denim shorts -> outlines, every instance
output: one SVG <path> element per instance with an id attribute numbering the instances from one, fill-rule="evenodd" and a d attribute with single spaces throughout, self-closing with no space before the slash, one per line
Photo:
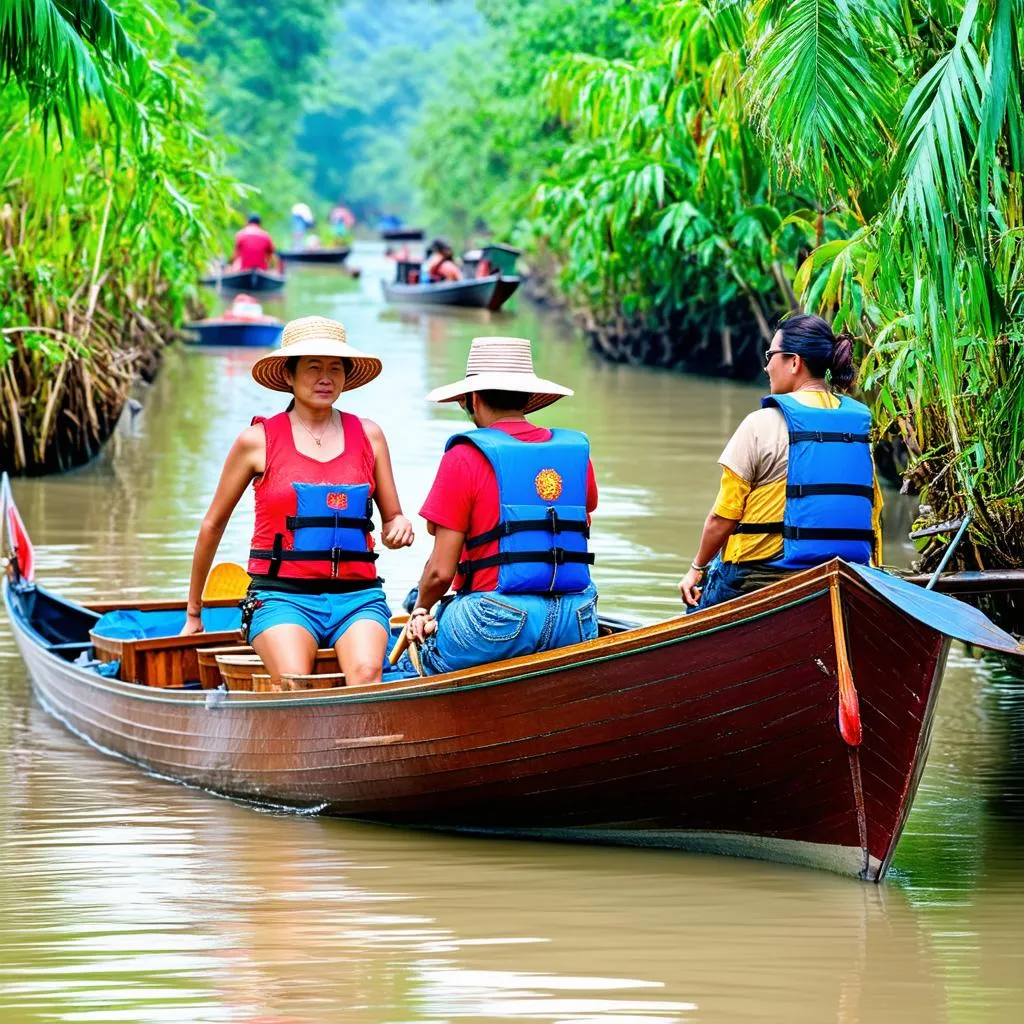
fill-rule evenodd
<path id="1" fill-rule="evenodd" d="M 555 649 L 593 639 L 598 636 L 597 589 L 591 584 L 581 593 L 550 596 L 478 592 L 457 596 L 441 606 L 437 615 L 437 630 L 420 648 L 421 663 L 427 675 L 456 671 L 483 664 Z M 403 655 L 399 668 L 413 670 L 407 655 Z"/>
<path id="2" fill-rule="evenodd" d="M 368 620 L 380 623 L 384 629 L 390 631 L 390 610 L 381 587 L 370 587 L 365 589 L 339 594 L 298 594 L 259 590 L 254 595 L 262 604 L 254 610 L 249 635 L 249 641 L 271 627 L 283 624 L 299 625 L 315 637 L 319 648 L 333 647 L 351 625 L 359 621 Z"/>

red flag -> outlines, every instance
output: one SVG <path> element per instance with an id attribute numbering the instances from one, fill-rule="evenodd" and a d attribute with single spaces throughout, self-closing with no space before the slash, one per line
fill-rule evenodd
<path id="1" fill-rule="evenodd" d="M 30 582 L 34 580 L 34 550 L 30 538 L 15 504 L 7 476 L 4 474 L 2 484 L 3 496 L 2 506 L 6 511 L 8 540 L 16 558 L 18 570 L 21 577 Z"/>

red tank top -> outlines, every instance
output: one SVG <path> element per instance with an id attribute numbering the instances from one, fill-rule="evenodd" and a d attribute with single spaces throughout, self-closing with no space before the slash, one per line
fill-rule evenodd
<path id="1" fill-rule="evenodd" d="M 276 534 L 283 534 L 283 549 L 292 549 L 292 536 L 286 527 L 286 518 L 297 513 L 297 496 L 292 483 L 369 485 L 371 496 L 374 489 L 374 455 L 372 446 L 357 416 L 341 412 L 341 421 L 344 432 L 344 451 L 336 458 L 321 462 L 298 451 L 295 447 L 291 422 L 286 411 L 269 418 L 257 417 L 254 422 L 262 423 L 266 437 L 265 472 L 254 482 L 255 524 L 251 547 L 258 550 L 272 549 Z M 282 561 L 279 578 L 331 579 L 331 564 L 327 561 Z M 345 562 L 340 565 L 337 578 L 357 580 L 377 578 L 374 562 Z M 267 559 L 249 559 L 248 570 L 251 575 L 267 575 L 270 564 Z M 372 549 L 375 543 L 370 535 L 367 545 Z"/>

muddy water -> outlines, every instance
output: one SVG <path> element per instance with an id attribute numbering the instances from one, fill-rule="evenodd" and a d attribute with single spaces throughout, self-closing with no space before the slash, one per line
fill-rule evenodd
<path id="1" fill-rule="evenodd" d="M 336 821 L 264 813 L 146 776 L 81 744 L 38 710 L 4 621 L 0 626 L 0 1021 L 234 1021 L 387 1024 L 518 1021 L 623 1024 L 687 1021 L 1018 1021 L 1024 999 L 1024 684 L 957 649 L 947 672 L 931 759 L 890 879 L 882 888 L 796 869 L 699 856 L 428 836 Z M 398 313 L 380 304 L 380 250 L 367 247 L 352 258 L 365 269 L 358 284 L 326 270 L 292 274 L 278 316 L 323 313 L 345 321 L 353 343 L 382 356 L 386 370 L 374 385 L 346 397 L 346 408 L 380 421 L 390 441 L 403 503 L 415 513 L 445 438 L 463 423 L 456 411 L 425 406 L 426 389 L 460 377 L 470 337 L 511 332 L 532 337 L 541 374 L 572 385 L 578 394 L 538 416 L 543 423 L 584 428 L 592 437 L 601 493 L 595 540 L 603 607 L 652 621 L 676 611 L 676 587 L 717 486 L 715 459 L 731 429 L 758 399 L 756 388 L 601 364 L 551 322 L 521 305 L 512 315 Z M 194 535 L 228 446 L 253 414 L 277 411 L 281 403 L 249 379 L 250 353 L 173 351 L 141 411 L 97 464 L 65 477 L 15 483 L 15 493 L 39 549 L 39 573 L 48 584 L 77 598 L 183 596 Z M 380 565 L 395 605 L 417 575 L 428 547 L 423 529 L 412 553 L 384 553 Z M 244 500 L 223 542 L 222 557 L 243 560 L 252 510 Z M 907 511 L 893 499 L 887 516 L 888 560 L 903 562 Z"/>

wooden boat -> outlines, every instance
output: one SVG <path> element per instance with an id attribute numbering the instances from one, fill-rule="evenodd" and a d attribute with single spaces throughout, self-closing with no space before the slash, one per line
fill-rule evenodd
<path id="1" fill-rule="evenodd" d="M 119 641 L 115 652 L 95 636 L 100 614 L 111 605 L 79 606 L 20 576 L 17 549 L 2 587 L 15 638 L 42 706 L 77 735 L 154 773 L 222 794 L 268 804 L 405 826 L 521 837 L 671 847 L 764 858 L 881 880 L 889 867 L 924 767 L 949 636 L 1016 655 L 1022 648 L 974 609 L 873 570 L 834 561 L 704 612 L 644 627 L 606 620 L 597 641 L 436 677 L 348 687 L 338 673 L 288 679 L 298 692 L 266 692 L 269 677 L 252 670 L 253 689 L 202 689 L 202 650 L 238 644 L 231 631 Z"/>
<path id="2" fill-rule="evenodd" d="M 395 228 L 385 228 L 380 231 L 380 238 L 385 241 L 421 241 L 425 236 L 425 232 L 423 228 L 409 227 L 399 227 Z"/>
<path id="3" fill-rule="evenodd" d="M 205 276 L 200 279 L 200 284 L 226 291 L 234 291 L 258 293 L 273 293 L 283 289 L 285 282 L 284 275 L 269 271 L 254 269 L 240 272 L 227 272 Z"/>
<path id="4" fill-rule="evenodd" d="M 432 284 L 413 284 L 394 282 L 382 282 L 385 297 L 388 302 L 426 306 L 439 305 L 499 310 L 517 289 L 521 280 L 517 277 L 504 278 L 499 273 L 482 278 Z"/>
<path id="5" fill-rule="evenodd" d="M 279 253 L 280 257 L 287 263 L 308 264 L 315 265 L 338 264 L 344 263 L 351 251 L 350 247 L 343 246 L 335 248 L 287 250 Z"/>
<path id="6" fill-rule="evenodd" d="M 490 243 L 478 249 L 469 250 L 463 254 L 462 261 L 463 271 L 467 277 L 476 277 L 482 265 L 486 272 L 496 271 L 507 277 L 515 276 L 517 259 L 521 254 L 521 250 L 503 243 Z"/>

